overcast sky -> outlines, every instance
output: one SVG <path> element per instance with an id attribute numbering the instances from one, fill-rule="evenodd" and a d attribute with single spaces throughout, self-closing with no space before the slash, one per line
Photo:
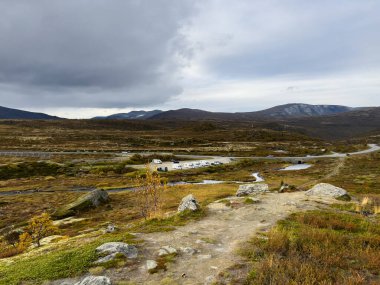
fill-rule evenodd
<path id="1" fill-rule="evenodd" d="M 140 109 L 176 109 L 186 107 L 217 111 L 253 111 L 285 103 L 336 104 L 352 106 L 380 106 L 380 0 L 237 0 L 32 0 L 0 0 L 0 106 L 44 112 L 70 118 L 82 118 Z"/>

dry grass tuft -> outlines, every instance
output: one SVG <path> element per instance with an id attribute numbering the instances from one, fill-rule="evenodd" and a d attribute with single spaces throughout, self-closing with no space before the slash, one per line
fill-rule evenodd
<path id="1" fill-rule="evenodd" d="M 301 284 L 305 285 L 314 284 L 376 284 L 380 281 L 378 276 L 380 261 L 380 225 L 378 221 L 370 221 L 364 217 L 354 214 L 345 214 L 323 211 L 314 211 L 312 212 L 294 214 L 287 219 L 279 223 L 277 227 L 268 233 L 268 239 L 256 238 L 250 241 L 242 251 L 247 258 L 254 262 L 254 266 L 247 279 L 247 284 Z"/>

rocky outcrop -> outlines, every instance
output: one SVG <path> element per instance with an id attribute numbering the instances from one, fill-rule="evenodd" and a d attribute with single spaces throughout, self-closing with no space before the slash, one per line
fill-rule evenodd
<path id="1" fill-rule="evenodd" d="M 98 206 L 109 201 L 109 197 L 107 191 L 97 189 L 90 192 L 80 197 L 75 201 L 69 204 L 58 209 L 53 215 L 56 218 L 63 218 L 74 215 L 79 212 L 87 210 L 91 208 L 99 207 Z"/>
<path id="2" fill-rule="evenodd" d="M 310 196 L 314 196 L 340 198 L 348 195 L 347 191 L 343 189 L 327 183 L 321 183 L 314 186 L 314 187 L 309 190 L 305 192 L 305 195 Z"/>
<path id="3" fill-rule="evenodd" d="M 96 249 L 96 253 L 100 255 L 105 255 L 98 260 L 94 262 L 97 264 L 108 262 L 118 257 L 116 256 L 122 255 L 130 259 L 137 258 L 138 254 L 138 251 L 136 247 L 122 242 L 110 242 L 102 245 L 97 248 Z"/>
<path id="4" fill-rule="evenodd" d="M 200 206 L 195 198 L 192 194 L 190 194 L 183 198 L 178 208 L 178 212 L 182 212 L 186 210 L 196 211 L 200 209 Z"/>
<path id="5" fill-rule="evenodd" d="M 262 183 L 256 183 L 254 184 L 248 184 L 240 185 L 238 190 L 236 194 L 237 197 L 252 195 L 268 192 L 269 190 L 268 184 Z"/>
<path id="6" fill-rule="evenodd" d="M 102 276 L 88 276 L 81 281 L 74 284 L 75 285 L 112 285 L 111 281 L 108 277 Z"/>

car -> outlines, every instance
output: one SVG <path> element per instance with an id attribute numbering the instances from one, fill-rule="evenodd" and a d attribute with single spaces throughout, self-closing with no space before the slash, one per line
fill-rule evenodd
<path id="1" fill-rule="evenodd" d="M 157 164 L 162 164 L 162 161 L 159 159 L 154 159 L 153 158 L 152 163 Z"/>
<path id="2" fill-rule="evenodd" d="M 168 167 L 159 167 L 158 166 L 157 171 L 163 172 L 167 172 L 168 171 Z"/>
<path id="3" fill-rule="evenodd" d="M 182 165 L 176 163 L 174 164 L 173 162 L 173 167 L 172 165 L 173 170 L 179 170 L 183 169 Z"/>
<path id="4" fill-rule="evenodd" d="M 177 164 L 181 163 L 177 160 L 172 160 L 172 163 Z"/>

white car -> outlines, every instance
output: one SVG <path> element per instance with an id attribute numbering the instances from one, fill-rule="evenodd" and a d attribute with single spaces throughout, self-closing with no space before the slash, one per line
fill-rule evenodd
<path id="1" fill-rule="evenodd" d="M 182 169 L 182 165 L 175 163 L 173 163 L 172 169 L 175 170 L 181 170 Z"/>
<path id="2" fill-rule="evenodd" d="M 162 161 L 159 159 L 154 159 L 153 158 L 152 163 L 157 164 L 162 164 Z"/>

